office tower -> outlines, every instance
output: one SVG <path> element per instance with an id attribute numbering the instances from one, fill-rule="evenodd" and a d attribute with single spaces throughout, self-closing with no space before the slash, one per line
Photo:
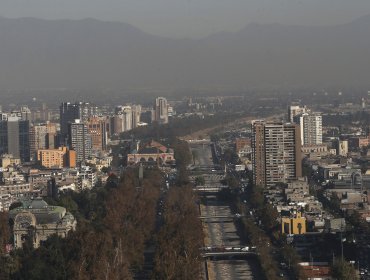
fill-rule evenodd
<path id="1" fill-rule="evenodd" d="M 303 113 L 303 114 L 295 116 L 293 119 L 294 123 L 298 124 L 300 125 L 301 133 L 301 144 L 304 145 L 321 145 L 322 143 L 322 116 L 318 113 Z"/>
<path id="2" fill-rule="evenodd" d="M 73 123 L 76 119 L 80 119 L 81 117 L 80 111 L 80 107 L 78 103 L 73 104 L 69 102 L 65 102 L 60 105 L 60 130 L 61 136 L 63 140 L 68 138 L 68 125 L 69 123 Z"/>
<path id="3" fill-rule="evenodd" d="M 95 151 L 102 151 L 106 149 L 107 136 L 106 127 L 106 123 L 105 118 L 94 116 L 96 117 L 90 117 L 86 123 L 87 127 L 88 134 L 91 136 L 92 144 L 92 150 Z"/>
<path id="4" fill-rule="evenodd" d="M 279 182 L 286 182 L 291 179 L 297 178 L 302 176 L 301 157 L 301 151 L 300 130 L 298 125 L 289 123 L 270 123 L 263 121 L 252 121 L 252 152 L 253 178 L 254 184 L 263 186 L 270 187 Z"/>
<path id="5" fill-rule="evenodd" d="M 31 160 L 37 159 L 36 158 L 36 156 L 37 150 L 41 149 L 45 149 L 47 146 L 47 126 L 45 125 L 34 125 L 30 127 L 30 135 L 29 139 L 30 143 L 30 156 Z"/>
<path id="6" fill-rule="evenodd" d="M 29 133 L 29 120 L 21 120 L 21 118 L 17 116 L 8 116 L 6 120 L 0 120 L 0 154 L 12 154 L 14 158 L 20 158 L 22 162 L 26 162 L 30 161 Z"/>
<path id="7" fill-rule="evenodd" d="M 68 137 L 68 123 L 70 123 L 74 122 L 74 120 L 78 119 L 84 122 L 90 117 L 98 114 L 98 108 L 95 106 L 89 103 L 83 102 L 69 103 L 71 102 L 65 102 L 60 105 L 60 126 L 61 134 L 63 139 L 67 139 Z"/>
<path id="8" fill-rule="evenodd" d="M 297 105 L 291 105 L 293 106 L 289 106 L 288 111 L 288 121 L 290 122 L 294 122 L 294 117 L 301 115 L 310 111 L 305 107 L 307 106 L 301 107 Z"/>
<path id="9" fill-rule="evenodd" d="M 69 123 L 68 126 L 68 132 L 69 138 L 68 140 L 69 148 L 75 151 L 76 153 L 76 159 L 77 163 L 80 163 L 90 157 L 91 155 L 92 144 L 91 137 L 88 133 L 87 127 L 81 120 L 77 119 L 73 123 Z"/>
<path id="10" fill-rule="evenodd" d="M 57 138 L 57 125 L 58 124 L 47 121 L 46 124 L 47 133 L 46 136 L 46 148 L 48 149 L 52 149 L 56 148 L 58 143 Z"/>
<path id="11" fill-rule="evenodd" d="M 168 106 L 167 99 L 163 97 L 160 97 L 156 98 L 153 110 L 153 116 L 152 121 L 157 122 L 160 124 L 164 124 L 168 123 Z"/>

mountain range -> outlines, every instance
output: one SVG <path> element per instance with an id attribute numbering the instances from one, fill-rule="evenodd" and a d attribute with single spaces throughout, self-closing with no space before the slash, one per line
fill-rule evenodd
<path id="1" fill-rule="evenodd" d="M 365 87 L 370 85 L 370 16 L 366 16 L 346 24 L 331 26 L 288 26 L 277 24 L 250 24 L 238 32 L 221 32 L 199 39 L 173 39 L 148 34 L 129 24 L 118 22 L 105 22 L 93 19 L 73 20 L 46 20 L 31 18 L 10 19 L 0 17 L 0 89 L 25 88 L 230 88 L 247 88 L 352 86 Z"/>

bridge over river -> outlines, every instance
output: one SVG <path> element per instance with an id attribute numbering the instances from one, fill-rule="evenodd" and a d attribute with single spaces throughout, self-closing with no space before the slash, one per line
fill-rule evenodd
<path id="1" fill-rule="evenodd" d="M 206 188 L 197 187 L 197 191 L 202 197 L 203 204 L 200 207 L 200 219 L 202 219 L 205 234 L 204 247 L 202 250 L 202 255 L 206 262 L 207 276 L 209 280 L 236 280 L 241 279 L 245 280 L 254 279 L 263 279 L 256 254 L 253 250 L 246 250 L 246 247 L 252 247 L 239 237 L 235 223 L 238 217 L 232 212 L 229 204 L 219 200 L 217 194 L 222 188 L 220 182 L 219 172 L 215 171 L 218 167 L 213 164 L 212 158 L 211 145 L 207 143 L 189 143 L 192 150 L 197 156 L 193 167 L 195 175 L 189 169 L 190 175 L 198 176 L 203 174 L 198 171 L 202 170 L 207 178 Z M 197 164 L 201 167 L 197 170 Z M 212 176 L 213 173 L 218 176 Z"/>

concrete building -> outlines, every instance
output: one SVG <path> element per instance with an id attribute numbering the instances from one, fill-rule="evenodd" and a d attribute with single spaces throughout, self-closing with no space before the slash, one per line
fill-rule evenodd
<path id="1" fill-rule="evenodd" d="M 306 107 L 307 106 L 302 107 L 298 105 L 291 105 L 293 106 L 289 106 L 288 111 L 288 121 L 292 123 L 294 122 L 294 117 L 301 115 L 309 111 L 308 110 Z"/>
<path id="2" fill-rule="evenodd" d="M 247 147 L 251 147 L 251 139 L 249 138 L 236 138 L 235 141 L 235 149 L 238 154 L 239 152 L 239 151 L 243 150 Z"/>
<path id="3" fill-rule="evenodd" d="M 162 97 L 157 97 L 154 104 L 152 119 L 152 122 L 157 122 L 160 124 L 164 124 L 168 123 L 168 106 L 169 106 L 166 98 Z"/>
<path id="4" fill-rule="evenodd" d="M 141 105 L 133 105 L 131 106 L 132 112 L 132 128 L 134 128 L 138 127 L 140 122 L 141 122 L 141 109 L 142 111 Z"/>
<path id="5" fill-rule="evenodd" d="M 302 176 L 301 155 L 301 151 L 300 130 L 298 125 L 289 123 L 270 123 L 263 121 L 252 121 L 252 155 L 253 177 L 254 184 L 263 186 L 270 187 L 279 182 L 285 182 Z"/>
<path id="6" fill-rule="evenodd" d="M 94 116 L 89 118 L 86 124 L 87 126 L 87 130 L 88 134 L 91 136 L 92 144 L 92 150 L 97 152 L 102 151 L 106 149 L 107 141 L 106 120 L 103 118 Z"/>
<path id="7" fill-rule="evenodd" d="M 115 114 L 112 119 L 113 119 L 112 125 L 113 129 L 113 134 L 119 134 L 123 132 L 128 131 L 132 129 L 133 121 L 133 116 L 134 114 L 132 110 L 131 106 L 117 106 L 115 109 Z M 135 115 L 135 120 L 136 122 L 137 120 L 137 116 Z M 135 110 L 135 114 L 138 113 Z"/>
<path id="8" fill-rule="evenodd" d="M 92 144 L 91 137 L 88 133 L 87 126 L 79 120 L 75 120 L 73 123 L 69 123 L 69 138 L 68 145 L 69 143 L 69 148 L 75 151 L 76 153 L 76 158 L 77 164 L 79 164 L 83 161 L 90 157 L 92 153 Z"/>
<path id="9" fill-rule="evenodd" d="M 299 178 L 299 180 L 294 180 L 288 183 L 286 188 L 284 190 L 286 200 L 295 203 L 305 202 L 305 198 L 309 195 L 309 186 L 307 180 L 303 178 Z"/>
<path id="10" fill-rule="evenodd" d="M 35 160 L 37 156 L 36 154 L 38 149 L 43 149 L 47 148 L 47 126 L 45 125 L 32 125 L 30 128 L 30 135 L 29 139 L 30 143 L 30 158 L 31 160 Z"/>
<path id="11" fill-rule="evenodd" d="M 367 137 L 353 137 L 349 138 L 348 142 L 349 148 L 353 151 L 360 148 L 366 147 L 370 145 L 370 138 L 369 136 Z"/>
<path id="12" fill-rule="evenodd" d="M 37 159 L 40 163 L 43 166 L 47 168 L 58 168 L 69 167 L 73 168 L 76 167 L 76 152 L 73 150 L 69 150 L 65 147 L 61 147 L 57 149 L 41 149 L 37 151 Z"/>
<path id="13" fill-rule="evenodd" d="M 347 157 L 348 151 L 348 140 L 339 140 L 339 139 L 335 142 L 336 152 L 337 150 L 337 155 L 345 157 Z"/>
<path id="14" fill-rule="evenodd" d="M 18 165 L 22 164 L 20 158 L 15 158 L 13 155 L 9 154 L 4 154 L 0 156 L 1 164 L 1 168 L 5 168 L 9 166 Z"/>
<path id="15" fill-rule="evenodd" d="M 346 222 L 344 218 L 334 218 L 330 219 L 325 219 L 325 230 L 328 232 L 344 232 L 346 228 Z"/>
<path id="16" fill-rule="evenodd" d="M 301 133 L 301 144 L 304 145 L 321 145 L 322 143 L 322 116 L 318 113 L 304 113 L 304 114 L 297 116 L 293 118 L 295 122 L 296 123 L 300 125 Z"/>

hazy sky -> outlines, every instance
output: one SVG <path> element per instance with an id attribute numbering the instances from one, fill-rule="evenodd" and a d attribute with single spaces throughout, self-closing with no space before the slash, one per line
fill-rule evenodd
<path id="1" fill-rule="evenodd" d="M 129 23 L 149 33 L 174 37 L 198 37 L 220 31 L 237 31 L 250 22 L 313 25 L 328 25 L 344 23 L 370 13 L 370 0 L 243 0 L 0 0 L 0 15 L 6 17 L 34 17 L 50 19 L 62 18 L 77 19 L 90 17 L 110 21 L 120 21 Z"/>

